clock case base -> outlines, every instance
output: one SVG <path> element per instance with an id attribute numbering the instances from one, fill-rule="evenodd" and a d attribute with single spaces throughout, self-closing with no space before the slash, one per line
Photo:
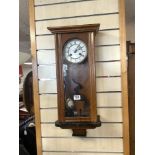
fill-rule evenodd
<path id="1" fill-rule="evenodd" d="M 83 136 L 85 137 L 87 132 L 86 129 L 93 129 L 97 127 L 100 127 L 101 125 L 100 117 L 98 114 L 97 119 L 97 121 L 95 122 L 62 122 L 56 121 L 55 124 L 56 127 L 59 127 L 63 129 L 72 129 L 73 133 L 72 136 Z"/>

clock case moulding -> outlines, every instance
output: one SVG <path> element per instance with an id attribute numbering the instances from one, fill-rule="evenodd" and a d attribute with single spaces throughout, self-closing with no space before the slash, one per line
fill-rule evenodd
<path id="1" fill-rule="evenodd" d="M 46 28 L 54 34 L 55 38 L 56 62 L 57 83 L 58 99 L 58 119 L 55 123 L 56 126 L 65 129 L 73 129 L 73 136 L 86 136 L 86 129 L 91 129 L 102 126 L 101 125 L 100 117 L 101 116 L 97 115 L 96 100 L 96 86 L 95 63 L 95 36 L 99 29 L 100 24 L 89 24 L 85 25 L 75 25 L 71 26 L 51 27 Z M 68 41 L 72 40 L 77 39 L 85 43 L 87 47 L 87 58 L 83 62 L 77 63 L 72 63 L 65 60 L 64 51 L 64 47 Z M 74 103 L 74 110 L 70 108 L 71 114 L 66 107 L 66 95 L 71 96 L 70 98 Z M 84 97 L 85 99 L 77 101 L 73 99 L 73 96 L 79 96 L 82 98 Z M 64 64 L 68 66 L 67 75 L 68 76 L 64 75 Z M 87 103 L 86 108 L 82 105 Z M 67 82 L 65 86 L 65 77 Z M 68 92 L 66 89 L 68 85 Z M 78 50 L 76 49 L 74 53 Z M 82 51 L 82 47 L 81 48 Z"/>

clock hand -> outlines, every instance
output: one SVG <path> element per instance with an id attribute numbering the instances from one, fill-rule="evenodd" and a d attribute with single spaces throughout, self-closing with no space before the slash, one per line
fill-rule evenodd
<path id="1" fill-rule="evenodd" d="M 76 53 L 80 45 L 79 43 L 74 52 L 75 53 Z"/>
<path id="2" fill-rule="evenodd" d="M 81 53 L 79 53 L 79 55 L 84 57 L 85 56 Z"/>

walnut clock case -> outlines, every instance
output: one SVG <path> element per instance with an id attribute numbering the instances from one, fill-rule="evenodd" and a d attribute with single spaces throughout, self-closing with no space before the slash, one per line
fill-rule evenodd
<path id="1" fill-rule="evenodd" d="M 55 123 L 56 126 L 65 129 L 73 129 L 73 136 L 86 136 L 86 129 L 92 129 L 101 126 L 100 118 L 97 114 L 96 103 L 96 87 L 95 64 L 95 36 L 99 29 L 100 24 L 90 24 L 86 25 L 65 26 L 61 27 L 47 27 L 55 36 L 56 57 L 57 79 L 58 103 L 58 119 Z"/>

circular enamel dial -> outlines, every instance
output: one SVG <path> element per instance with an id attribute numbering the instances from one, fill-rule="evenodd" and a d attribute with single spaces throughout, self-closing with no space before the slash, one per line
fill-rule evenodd
<path id="1" fill-rule="evenodd" d="M 80 63 L 84 61 L 86 59 L 87 55 L 87 49 L 86 44 L 82 41 L 78 39 L 74 39 L 70 40 L 65 44 L 64 49 L 64 55 L 67 61 L 68 61 L 72 63 Z"/>

